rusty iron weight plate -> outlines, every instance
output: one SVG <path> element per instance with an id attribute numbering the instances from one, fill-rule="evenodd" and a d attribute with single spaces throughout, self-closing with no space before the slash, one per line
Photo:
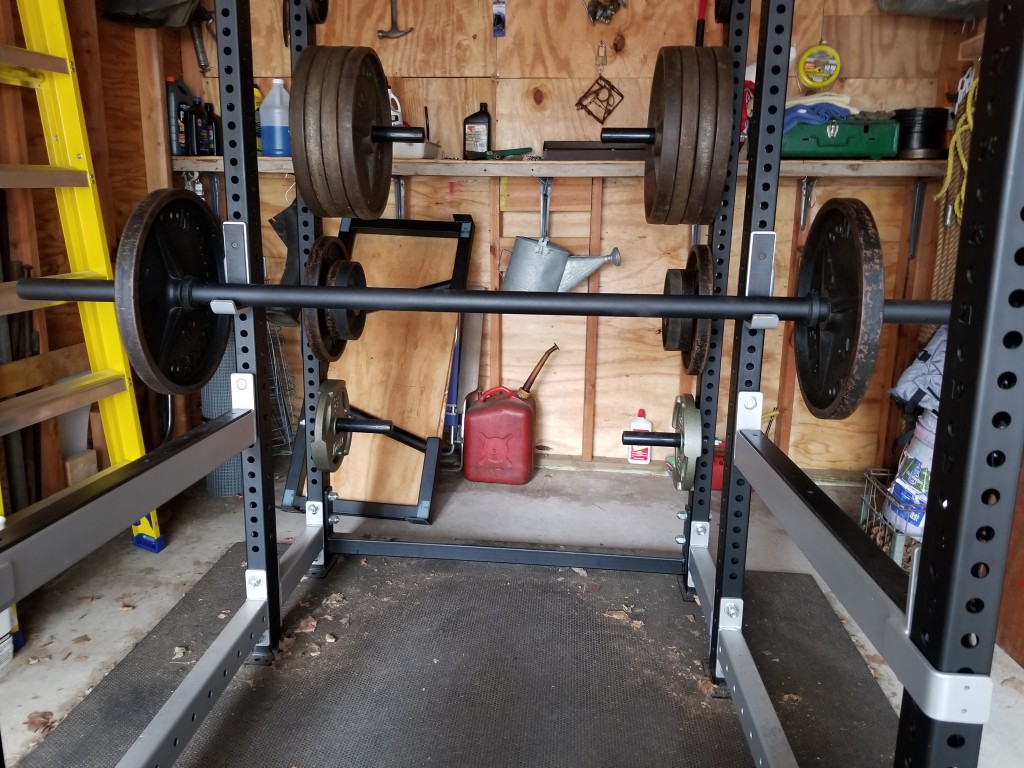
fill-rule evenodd
<path id="1" fill-rule="evenodd" d="M 347 340 L 336 336 L 328 326 L 325 310 L 307 306 L 300 311 L 300 319 L 311 352 L 317 359 L 326 362 L 333 362 L 340 358 L 345 348 Z M 320 236 L 314 243 L 307 258 L 303 274 L 302 285 L 321 286 L 327 285 L 327 279 L 332 266 L 339 261 L 348 260 L 347 250 L 339 238 L 328 236 Z"/>
<path id="2" fill-rule="evenodd" d="M 690 344 L 687 336 L 690 327 L 686 318 L 664 317 L 662 321 L 662 344 L 665 351 L 681 352 L 684 344 Z M 663 292 L 664 296 L 681 296 L 691 294 L 693 289 L 687 285 L 693 280 L 685 269 L 673 268 L 666 270 Z"/>
<path id="3" fill-rule="evenodd" d="M 698 109 L 695 126 L 691 129 L 696 133 L 696 139 L 692 173 L 688 195 L 683 202 L 683 208 L 680 219 L 683 224 L 707 223 L 701 220 L 709 188 L 716 139 L 718 134 L 719 112 L 717 93 L 718 74 L 716 57 L 712 49 L 705 47 L 692 48 L 697 65 L 698 77 Z"/>
<path id="4" fill-rule="evenodd" d="M 652 82 L 647 126 L 655 132 L 655 141 L 645 161 L 644 184 L 644 197 L 646 220 L 652 224 L 664 224 L 671 204 L 676 177 L 676 164 L 680 134 L 680 99 L 682 91 L 682 73 L 679 49 L 675 47 L 662 47 L 659 52 Z"/>
<path id="5" fill-rule="evenodd" d="M 860 199 L 838 198 L 827 202 L 813 219 L 803 251 L 798 278 L 798 295 L 805 297 L 817 296 L 828 303 L 829 310 L 817 324 L 794 323 L 793 337 L 797 374 L 803 398 L 809 411 L 820 419 L 843 419 L 854 412 L 867 390 L 875 367 L 881 332 L 884 301 L 884 265 L 878 230 L 869 209 Z"/>
<path id="6" fill-rule="evenodd" d="M 341 213 L 363 219 L 376 219 L 383 213 L 390 192 L 392 157 L 392 146 L 390 142 L 373 142 L 372 137 L 373 126 L 390 126 L 390 109 L 387 80 L 377 54 L 371 48 L 361 47 L 349 52 L 344 62 L 340 84 L 341 94 L 338 101 L 338 124 L 341 167 L 347 196 L 348 212 Z"/>
<path id="7" fill-rule="evenodd" d="M 297 186 L 303 202 L 315 216 L 326 216 L 324 205 L 328 202 L 319 197 L 313 181 L 312 165 L 322 165 L 319 143 L 320 121 L 318 99 L 316 104 L 309 103 L 310 86 L 314 80 L 318 81 L 320 71 L 316 63 L 329 53 L 329 49 L 317 46 L 309 46 L 300 55 L 294 71 L 289 109 L 289 127 L 291 139 L 293 167 Z"/>
<path id="8" fill-rule="evenodd" d="M 331 71 L 332 65 L 337 61 L 339 48 L 323 48 L 313 65 L 305 92 L 306 143 L 310 180 L 314 189 L 319 210 L 313 212 L 320 217 L 332 217 L 338 215 L 337 208 L 332 196 L 332 190 L 330 182 L 332 159 L 325 154 L 324 125 L 327 118 L 324 102 L 324 83 Z M 341 173 L 336 167 L 332 173 Z"/>
<path id="9" fill-rule="evenodd" d="M 676 160 L 674 187 L 665 224 L 686 224 L 684 215 L 691 192 L 691 184 L 694 174 L 697 144 L 700 131 L 700 100 L 701 84 L 699 67 L 697 61 L 697 49 L 690 46 L 679 47 L 682 70 L 682 85 L 680 98 L 681 122 Z"/>
<path id="10" fill-rule="evenodd" d="M 717 95 L 716 102 L 716 132 L 710 170 L 704 202 L 698 217 L 698 224 L 711 224 L 721 208 L 728 171 L 728 165 L 733 129 L 733 78 L 732 57 L 728 47 L 715 47 L 710 49 L 714 54 L 716 74 L 715 81 Z"/>
<path id="11" fill-rule="evenodd" d="M 681 348 L 684 371 L 692 376 L 701 374 L 706 363 L 711 342 L 712 320 L 705 318 L 695 318 L 686 320 L 689 327 L 683 334 L 687 342 Z M 685 272 L 690 276 L 692 295 L 711 296 L 714 291 L 714 271 L 713 260 L 710 248 L 704 244 L 694 244 L 689 251 Z"/>
<path id="12" fill-rule="evenodd" d="M 115 308 L 119 326 L 129 361 L 141 380 L 154 391 L 167 394 L 186 394 L 197 391 L 210 380 L 220 364 L 230 333 L 230 318 L 213 312 L 208 304 L 192 307 L 182 306 L 181 289 L 187 279 L 214 284 L 223 283 L 223 238 L 220 225 L 203 200 L 190 191 L 165 189 L 150 193 L 129 216 L 118 248 L 114 282 Z"/>
<path id="13" fill-rule="evenodd" d="M 332 216 L 348 215 L 349 206 L 342 165 L 341 144 L 339 132 L 338 107 L 340 100 L 349 96 L 342 93 L 341 80 L 344 63 L 348 55 L 356 49 L 349 47 L 338 47 L 330 49 L 322 82 L 320 97 L 320 145 L 326 185 L 330 202 L 328 207 Z"/>
<path id="14" fill-rule="evenodd" d="M 716 21 L 722 24 L 727 24 L 730 20 L 732 0 L 715 0 L 714 5 L 714 17 Z"/>

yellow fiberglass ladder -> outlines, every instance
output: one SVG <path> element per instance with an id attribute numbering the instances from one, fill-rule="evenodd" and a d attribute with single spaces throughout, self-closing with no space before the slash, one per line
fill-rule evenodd
<path id="1" fill-rule="evenodd" d="M 0 44 L 0 83 L 35 89 L 50 165 L 0 165 L 0 189 L 54 188 L 70 267 L 68 278 L 112 279 L 112 271 L 63 0 L 17 0 L 25 49 Z M 139 458 L 145 453 L 130 368 L 119 334 L 114 303 L 82 303 L 78 304 L 90 370 L 72 378 L 0 402 L 0 434 L 5 434 L 97 402 L 104 434 L 112 466 Z M 132 525 L 133 541 L 137 546 L 155 552 L 164 548 L 155 511 L 151 512 Z M 20 302 L 13 297 L 13 285 L 5 284 L 0 299 L 0 309 L 6 314 L 49 305 L 45 302 Z"/>

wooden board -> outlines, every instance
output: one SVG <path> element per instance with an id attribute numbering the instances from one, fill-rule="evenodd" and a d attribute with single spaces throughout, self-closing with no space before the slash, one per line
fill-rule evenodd
<path id="1" fill-rule="evenodd" d="M 361 340 L 350 343 L 341 359 L 329 367 L 329 377 L 346 381 L 351 404 L 423 438 L 441 435 L 445 402 L 457 315 L 449 313 L 379 312 L 369 315 Z M 339 471 L 332 475 L 332 486 L 343 499 L 414 505 L 417 500 L 424 455 L 381 435 L 353 435 L 352 450 Z M 383 287 L 419 287 L 449 278 L 454 263 L 455 241 L 449 239 L 367 235 L 357 235 L 351 257 L 363 265 L 368 284 Z"/>
<path id="2" fill-rule="evenodd" d="M 604 75 L 617 84 L 621 79 L 652 76 L 658 52 L 662 46 L 693 45 L 697 14 L 697 3 L 666 3 L 655 0 L 632 0 L 617 12 L 609 24 L 591 24 L 580 2 L 551 2 L 547 0 L 516 0 L 507 5 L 507 36 L 497 41 L 497 73 L 500 78 L 542 78 L 592 75 L 591 83 L 597 74 L 595 59 L 600 41 L 605 41 L 608 61 Z M 712 21 L 707 24 L 705 43 L 710 45 L 720 44 L 724 29 Z M 621 34 L 621 51 L 616 51 L 614 44 Z"/>
<path id="3" fill-rule="evenodd" d="M 1009 551 L 1000 607 L 998 630 L 996 639 L 999 646 L 1019 664 L 1024 664 L 1024 466 L 1018 480 L 1014 518 L 1009 540 Z M 1006 534 L 1000 531 L 1001 537 Z"/>
<path id="4" fill-rule="evenodd" d="M 852 78 L 934 78 L 939 70 L 939 57 L 935 54 L 941 44 L 944 27 L 942 20 L 913 16 L 892 15 L 870 16 L 825 16 L 822 23 L 822 37 L 839 52 L 842 63 L 842 76 Z"/>

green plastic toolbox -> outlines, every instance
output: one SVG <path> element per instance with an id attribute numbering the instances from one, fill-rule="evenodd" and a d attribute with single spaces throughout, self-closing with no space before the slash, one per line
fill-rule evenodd
<path id="1" fill-rule="evenodd" d="M 786 158 L 863 158 L 875 159 L 896 157 L 898 150 L 899 123 L 893 120 L 847 120 L 834 120 L 822 125 L 798 124 L 784 134 L 781 149 L 781 157 Z"/>

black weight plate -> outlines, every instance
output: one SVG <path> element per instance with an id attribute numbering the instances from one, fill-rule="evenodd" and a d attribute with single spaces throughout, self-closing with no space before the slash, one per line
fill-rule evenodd
<path id="1" fill-rule="evenodd" d="M 331 144 L 325 138 L 325 123 L 328 118 L 329 105 L 325 104 L 325 83 L 331 76 L 344 49 L 323 47 L 314 63 L 305 90 L 306 148 L 311 179 L 319 209 L 313 213 L 322 217 L 333 217 L 339 215 L 331 184 L 332 176 L 339 174 L 336 143 L 332 151 Z"/>
<path id="2" fill-rule="evenodd" d="M 701 218 L 706 202 L 709 181 L 711 176 L 715 143 L 718 131 L 717 61 L 713 49 L 706 47 L 698 47 L 693 50 L 697 61 L 698 79 L 698 100 L 699 108 L 695 127 L 696 141 L 691 180 L 688 194 L 681 216 L 681 223 L 692 224 L 704 223 Z"/>
<path id="3" fill-rule="evenodd" d="M 352 216 L 348 200 L 342 166 L 341 144 L 339 135 L 338 106 L 341 95 L 340 83 L 345 59 L 354 49 L 350 47 L 331 48 L 331 54 L 327 61 L 321 91 L 320 141 L 324 168 L 325 179 L 329 192 L 330 201 L 329 209 L 332 216 Z"/>
<path id="4" fill-rule="evenodd" d="M 309 46 L 301 54 L 294 70 L 289 107 L 289 128 L 291 140 L 293 166 L 297 186 L 303 202 L 314 215 L 322 217 L 326 215 L 325 205 L 330 201 L 321 199 L 314 184 L 313 175 L 313 165 L 322 166 L 319 144 L 320 124 L 318 100 L 311 99 L 311 85 L 319 83 L 320 69 L 314 65 L 330 50 L 315 46 Z"/>
<path id="5" fill-rule="evenodd" d="M 711 342 L 712 321 L 707 318 L 697 318 L 689 321 L 688 343 L 682 349 L 682 358 L 684 370 L 691 375 L 700 375 L 706 363 Z M 697 244 L 692 246 L 688 256 L 686 271 L 691 277 L 693 295 L 706 296 L 713 296 L 714 286 L 713 261 L 710 248 L 703 244 Z"/>
<path id="6" fill-rule="evenodd" d="M 724 24 L 729 22 L 731 13 L 732 0 L 715 0 L 714 5 L 714 17 L 717 22 Z"/>
<path id="7" fill-rule="evenodd" d="M 799 296 L 810 298 L 816 295 L 827 303 L 828 311 L 823 320 L 815 324 L 795 323 L 793 336 L 798 378 L 804 400 L 810 412 L 819 418 L 842 419 L 853 413 L 868 388 L 874 370 L 881 332 L 884 300 L 884 262 L 876 224 L 867 206 L 857 199 L 832 199 L 824 205 L 811 224 L 800 265 L 797 290 Z"/>
<path id="8" fill-rule="evenodd" d="M 345 59 L 339 87 L 341 92 L 338 101 L 338 122 L 341 165 L 350 213 L 344 214 L 363 219 L 377 219 L 383 213 L 390 193 L 392 158 L 392 146 L 390 142 L 373 142 L 372 127 L 390 125 L 390 109 L 387 80 L 377 54 L 371 48 L 361 47 L 350 51 Z"/>
<path id="9" fill-rule="evenodd" d="M 332 362 L 340 358 L 344 351 L 346 340 L 335 335 L 328 326 L 324 308 L 304 307 L 300 314 L 301 323 L 309 346 L 313 355 L 318 359 L 325 362 Z M 329 236 L 318 237 L 309 251 L 303 275 L 302 285 L 321 286 L 327 285 L 327 277 L 333 264 L 349 258 L 343 243 L 337 238 Z"/>
<path id="10" fill-rule="evenodd" d="M 676 173 L 676 162 L 680 137 L 680 100 L 682 88 L 681 60 L 678 47 L 662 47 L 659 52 L 652 82 L 647 127 L 655 131 L 655 141 L 645 161 L 644 184 L 644 195 L 646 222 L 653 224 L 664 224 L 671 202 Z"/>
<path id="11" fill-rule="evenodd" d="M 717 95 L 716 101 L 717 115 L 715 140 L 705 199 L 697 221 L 701 224 L 712 224 L 721 207 L 728 171 L 728 164 L 733 128 L 733 111 L 734 103 L 732 58 L 729 49 L 725 47 L 716 47 L 712 49 L 716 65 L 716 76 L 715 80 Z"/>
<path id="12" fill-rule="evenodd" d="M 329 11 L 329 0 L 306 0 L 306 5 L 307 17 L 310 23 L 317 24 L 321 24 L 326 21 Z"/>
<path id="13" fill-rule="evenodd" d="M 325 314 L 326 325 L 333 336 L 348 341 L 358 340 L 363 332 L 366 315 L 361 310 L 347 309 L 326 309 Z M 365 274 L 360 263 L 348 260 L 335 262 L 328 271 L 326 284 L 331 287 L 342 288 L 366 288 Z"/>
<path id="14" fill-rule="evenodd" d="M 207 205 L 191 191 L 167 189 L 150 193 L 129 216 L 117 252 L 114 287 L 118 323 L 130 363 L 145 384 L 159 393 L 186 394 L 199 390 L 213 376 L 223 355 L 230 332 L 230 317 L 213 313 L 208 304 L 190 309 L 182 306 L 181 288 L 186 280 L 212 284 L 223 283 L 223 241 L 219 224 Z"/>
<path id="15" fill-rule="evenodd" d="M 700 131 L 700 75 L 697 53 L 698 49 L 689 45 L 678 49 L 681 57 L 682 79 L 680 104 L 681 114 L 681 123 L 675 173 L 675 184 L 665 224 L 684 224 L 684 216 L 690 196 L 691 182 L 694 174 L 697 144 Z"/>

